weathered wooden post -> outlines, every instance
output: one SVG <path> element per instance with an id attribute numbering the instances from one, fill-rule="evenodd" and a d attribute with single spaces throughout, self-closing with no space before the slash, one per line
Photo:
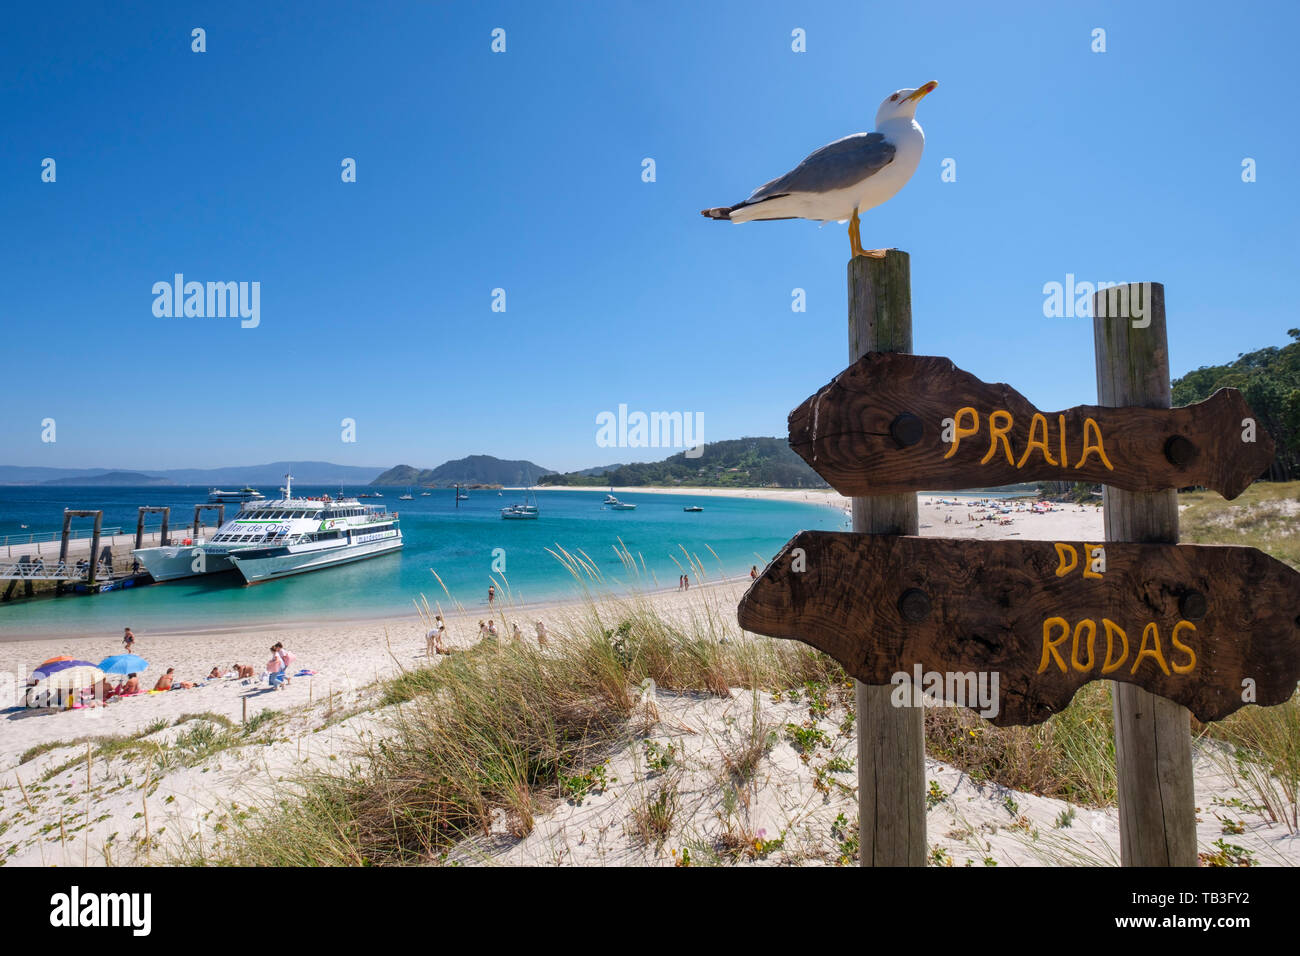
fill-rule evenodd
<path id="1" fill-rule="evenodd" d="M 99 546 L 101 538 L 102 522 L 102 510 L 84 513 L 93 515 L 94 521 L 91 546 L 89 554 L 87 584 L 94 586 L 96 579 L 96 575 L 99 558 Z M 110 567 L 110 578 L 111 576 L 111 565 Z"/>
<path id="2" fill-rule="evenodd" d="M 924 755 L 924 709 L 920 707 L 895 707 L 891 701 L 891 685 L 868 685 L 855 681 L 857 706 L 860 861 L 861 866 L 924 866 L 926 850 Z M 890 249 L 883 258 L 853 257 L 848 263 L 849 357 L 851 364 L 869 352 L 912 352 L 912 321 L 910 297 L 910 257 L 906 252 Z M 920 519 L 915 492 L 852 497 L 853 531 L 862 533 L 916 535 Z"/>
<path id="3" fill-rule="evenodd" d="M 1196 866 L 1197 850 L 1189 714 L 1187 708 L 1130 683 L 1112 682 L 1122 862 L 1126 866 Z M 1171 402 L 1164 291 L 1161 283 L 1135 283 L 1096 292 L 1093 299 L 1094 333 L 1099 404 L 1105 406 L 1128 405 L 1167 409 Z M 1179 536 L 1177 491 L 1133 492 L 1106 486 L 1103 491 L 1106 541 L 1177 543 Z M 1187 464 L 1199 451 L 1186 439 L 1176 435 L 1165 445 L 1165 454 L 1172 464 Z"/>

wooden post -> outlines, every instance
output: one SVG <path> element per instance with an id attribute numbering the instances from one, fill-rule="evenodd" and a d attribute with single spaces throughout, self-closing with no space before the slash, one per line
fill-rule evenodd
<path id="1" fill-rule="evenodd" d="M 1195 866 L 1198 862 L 1189 717 L 1187 708 L 1128 683 L 1112 682 L 1122 861 L 1123 866 Z M 1093 299 L 1094 331 L 1099 405 L 1107 406 L 1132 405 L 1168 409 L 1171 401 L 1164 290 L 1161 283 L 1135 283 L 1096 292 Z M 1129 492 L 1107 486 L 1103 489 L 1106 541 L 1177 543 L 1179 536 L 1177 493 L 1173 490 L 1151 493 Z"/>
<path id="2" fill-rule="evenodd" d="M 892 686 L 856 684 L 858 743 L 860 858 L 861 866 L 925 866 L 926 842 L 924 751 L 924 712 L 922 707 L 895 707 L 891 702 Z M 912 352 L 912 322 L 910 298 L 910 259 L 906 251 L 888 250 L 884 258 L 854 257 L 848 263 L 849 358 L 852 363 L 869 351 Z M 853 531 L 866 533 L 916 535 L 920 523 L 915 493 L 852 497 Z"/>
<path id="3" fill-rule="evenodd" d="M 143 543 L 145 516 L 149 508 L 142 506 L 138 508 L 137 526 L 134 547 L 137 550 L 143 548 Z"/>
<path id="4" fill-rule="evenodd" d="M 87 585 L 93 586 L 96 581 L 96 575 L 99 558 L 99 545 L 101 537 L 102 519 L 102 510 L 94 512 L 94 520 L 92 542 L 89 557 Z"/>
<path id="5" fill-rule="evenodd" d="M 71 519 L 75 512 L 65 508 L 63 524 L 61 534 L 61 539 L 59 555 L 59 562 L 61 565 L 66 564 L 68 556 Z"/>

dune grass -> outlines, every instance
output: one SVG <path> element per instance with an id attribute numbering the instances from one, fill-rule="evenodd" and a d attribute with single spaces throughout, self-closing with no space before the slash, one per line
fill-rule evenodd
<path id="1" fill-rule="evenodd" d="M 530 833 L 536 816 L 570 795 L 570 782 L 589 774 L 654 723 L 643 701 L 650 690 L 729 695 L 735 688 L 789 694 L 792 688 L 852 719 L 852 683 L 837 664 L 803 644 L 741 635 L 727 604 L 699 609 L 687 620 L 671 622 L 646 599 L 589 603 L 579 607 L 548 648 L 507 640 L 483 644 L 383 682 L 380 700 L 392 708 L 391 733 L 364 744 L 347 774 L 313 772 L 295 782 L 293 796 L 281 796 L 225 833 L 222 848 L 183 856 L 178 862 L 226 865 L 404 865 L 438 863 L 463 839 L 491 834 L 520 838 Z M 1114 783 L 1107 687 L 1082 692 L 1070 709 L 1037 728 L 996 728 L 963 711 L 939 707 L 926 714 L 929 752 L 988 782 L 1099 805 L 1113 801 Z M 654 839 L 674 805 L 656 789 L 644 809 L 645 839 Z"/>
<path id="2" fill-rule="evenodd" d="M 1180 540 L 1186 543 L 1219 544 L 1257 548 L 1300 570 L 1300 482 L 1271 483 L 1256 482 L 1234 501 L 1226 501 L 1212 492 L 1188 492 L 1179 495 L 1180 512 Z"/>

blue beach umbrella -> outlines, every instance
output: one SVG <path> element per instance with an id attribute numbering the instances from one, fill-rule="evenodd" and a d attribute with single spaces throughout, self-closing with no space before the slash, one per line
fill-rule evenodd
<path id="1" fill-rule="evenodd" d="M 107 674 L 127 674 L 141 672 L 148 668 L 148 661 L 139 656 L 132 654 L 120 654 L 107 657 L 99 663 L 99 667 Z"/>

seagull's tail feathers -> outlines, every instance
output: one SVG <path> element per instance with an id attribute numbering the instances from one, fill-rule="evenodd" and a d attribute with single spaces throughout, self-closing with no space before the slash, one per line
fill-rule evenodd
<path id="1" fill-rule="evenodd" d="M 701 214 L 711 219 L 732 221 L 736 223 L 759 220 L 772 220 L 798 218 L 797 216 L 771 214 L 777 212 L 788 212 L 788 210 L 780 210 L 774 206 L 770 207 L 765 204 L 784 198 L 787 193 L 765 197 L 757 201 L 748 200 L 729 207 L 718 207 L 702 210 Z"/>
<path id="2" fill-rule="evenodd" d="M 702 210 L 700 215 L 717 220 L 729 220 L 732 210 L 737 207 L 716 207 Z"/>

